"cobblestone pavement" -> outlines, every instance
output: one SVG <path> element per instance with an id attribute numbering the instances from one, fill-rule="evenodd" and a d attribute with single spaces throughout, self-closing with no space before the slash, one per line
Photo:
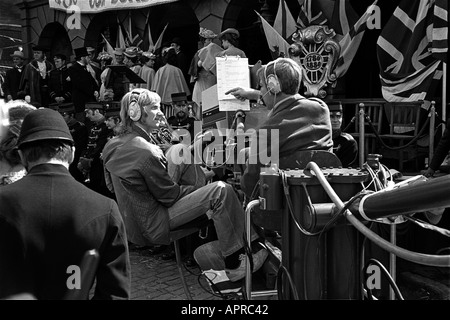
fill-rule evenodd
<path id="1" fill-rule="evenodd" d="M 179 275 L 175 259 L 167 260 L 161 259 L 161 255 L 151 255 L 145 250 L 130 250 L 130 258 L 132 274 L 132 281 L 131 300 L 187 300 Z M 223 300 L 219 297 L 215 297 L 209 290 L 209 287 L 206 281 L 202 276 L 199 280 L 200 269 L 196 266 L 194 267 L 188 267 L 184 269 L 184 274 L 193 299 L 196 300 Z"/>

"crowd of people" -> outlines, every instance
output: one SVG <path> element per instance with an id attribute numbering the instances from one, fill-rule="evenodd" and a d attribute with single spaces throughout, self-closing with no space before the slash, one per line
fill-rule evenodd
<path id="1" fill-rule="evenodd" d="M 67 295 L 68 266 L 79 265 L 88 250 L 97 249 L 99 256 L 95 275 L 96 283 L 93 299 L 130 299 L 130 276 L 129 245 L 150 246 L 170 244 L 170 231 L 192 221 L 208 219 L 213 221 L 227 276 L 233 283 L 245 278 L 245 256 L 251 252 L 253 272 L 261 268 L 268 255 L 259 231 L 251 227 L 251 243 L 245 243 L 244 207 L 233 185 L 213 177 L 204 165 L 187 161 L 183 154 L 194 152 L 188 146 L 194 144 L 205 135 L 194 136 L 194 121 L 202 120 L 201 92 L 217 83 L 214 57 L 226 55 L 246 56 L 238 47 L 239 31 L 230 27 L 218 35 L 202 27 L 198 35 L 203 43 L 189 63 L 182 50 L 182 40 L 176 38 L 156 52 L 143 52 L 136 47 L 116 48 L 112 54 L 87 47 L 75 48 L 75 60 L 70 63 L 64 54 L 54 54 L 52 63 L 45 58 L 46 48 L 33 46 L 33 60 L 26 65 L 22 51 L 13 52 L 15 67 L 8 71 L 3 88 L 8 121 L 0 121 L 0 262 L 0 299 L 26 293 L 37 299 L 64 299 Z M 246 158 L 258 160 L 244 165 L 239 186 L 248 198 L 253 197 L 264 162 L 259 156 L 272 148 L 270 136 L 273 128 L 279 131 L 277 145 L 281 160 L 300 150 L 323 150 L 336 153 L 344 166 L 354 165 L 357 158 L 357 146 L 353 138 L 341 132 L 343 110 L 339 104 L 329 106 L 319 99 L 307 99 L 299 93 L 302 81 L 302 67 L 289 58 L 278 58 L 257 70 L 258 88 L 231 88 L 227 93 L 241 100 L 247 99 L 257 101 L 269 110 L 268 117 L 258 127 L 246 151 Z M 143 81 L 128 80 L 130 71 Z M 219 37 L 221 47 L 211 40 Z"/>

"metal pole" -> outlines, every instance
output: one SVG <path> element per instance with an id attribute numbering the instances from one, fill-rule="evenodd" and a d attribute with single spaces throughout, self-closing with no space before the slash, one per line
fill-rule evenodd
<path id="1" fill-rule="evenodd" d="M 437 208 L 443 208 L 450 207 L 450 175 L 444 176 L 425 181 L 423 176 L 416 176 L 417 180 L 405 185 L 397 184 L 397 187 L 390 190 L 384 190 L 367 195 L 362 198 L 358 206 L 358 210 L 365 219 L 366 216 L 370 220 L 385 217 L 395 216 L 417 212 L 421 212 Z"/>
<path id="2" fill-rule="evenodd" d="M 396 255 L 392 252 L 389 253 L 390 257 L 390 268 L 389 272 L 395 283 L 396 279 Z M 390 240 L 391 244 L 396 245 L 396 226 L 395 224 L 391 224 L 390 229 Z M 392 287 L 390 287 L 389 295 L 390 299 L 391 300 L 395 300 L 395 293 Z"/>
<path id="3" fill-rule="evenodd" d="M 445 123 L 446 121 L 446 109 L 447 101 L 446 103 L 447 84 L 447 63 L 443 62 L 443 72 L 442 91 L 442 119 Z M 442 126 L 442 134 L 444 133 L 445 129 L 446 125 Z M 431 157 L 430 160 L 431 162 Z"/>
<path id="4" fill-rule="evenodd" d="M 435 101 L 432 101 L 431 103 L 430 114 L 429 135 L 430 136 L 429 143 L 429 154 L 427 166 L 428 166 L 431 161 L 432 157 L 433 159 L 434 149 L 435 123 Z"/>
<path id="5" fill-rule="evenodd" d="M 365 145 L 365 130 L 364 107 L 364 103 L 360 103 L 359 106 L 359 132 L 360 136 L 359 141 L 359 164 L 360 168 L 362 168 L 364 163 L 364 158 L 365 152 L 364 147 L 365 149 L 364 143 Z"/>
<path id="6" fill-rule="evenodd" d="M 249 202 L 245 211 L 245 221 L 246 239 L 248 246 L 251 247 L 251 221 L 250 217 L 251 211 L 256 205 L 259 205 L 260 201 L 258 200 L 253 200 Z M 252 274 L 251 267 L 248 255 L 245 255 L 246 259 L 245 274 L 245 284 L 246 292 L 248 300 L 252 300 Z"/>

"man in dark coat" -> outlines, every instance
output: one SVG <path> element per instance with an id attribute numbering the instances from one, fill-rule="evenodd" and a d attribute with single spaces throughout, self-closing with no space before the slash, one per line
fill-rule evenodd
<path id="1" fill-rule="evenodd" d="M 49 74 L 54 67 L 46 58 L 45 53 L 47 49 L 41 46 L 33 46 L 33 55 L 34 59 L 28 64 L 25 67 L 21 79 L 20 88 L 21 94 L 29 95 L 31 104 L 41 107 L 48 107 L 50 102 L 48 82 Z"/>
<path id="2" fill-rule="evenodd" d="M 105 113 L 103 105 L 99 103 L 86 103 L 86 116 L 91 122 L 91 126 L 89 130 L 88 142 L 86 148 L 81 153 L 77 168 L 85 175 L 86 181 L 86 185 L 95 191 L 108 196 L 112 196 L 111 192 L 107 189 L 104 177 L 104 173 L 103 164 L 101 160 L 101 154 L 110 134 L 111 130 L 106 126 L 104 113 Z"/>
<path id="3" fill-rule="evenodd" d="M 171 47 L 175 49 L 177 60 L 177 64 L 176 66 L 181 70 L 183 74 L 187 84 L 190 84 L 190 77 L 188 73 L 189 69 L 190 61 L 187 57 L 185 53 L 181 50 L 182 45 L 182 41 L 180 37 L 175 37 L 171 42 Z M 191 90 L 192 92 L 192 88 L 190 88 Z"/>
<path id="4" fill-rule="evenodd" d="M 87 63 L 88 63 L 87 59 L 88 53 L 85 47 L 74 49 L 75 53 L 75 62 L 69 69 L 69 74 L 72 85 L 72 100 L 74 104 L 76 113 L 75 116 L 78 121 L 85 122 L 85 116 L 84 112 L 86 102 L 95 102 L 95 93 L 97 90 L 97 85 L 94 79 L 86 68 Z"/>
<path id="5" fill-rule="evenodd" d="M 14 100 L 18 99 L 18 95 L 22 73 L 24 66 L 24 53 L 20 51 L 16 51 L 10 56 L 13 57 L 14 67 L 6 72 L 5 77 L 5 81 L 2 87 L 7 101 Z M 24 99 L 24 96 L 19 98 Z"/>
<path id="6" fill-rule="evenodd" d="M 82 151 L 86 149 L 87 145 L 89 132 L 87 126 L 83 123 L 75 119 L 75 109 L 72 102 L 67 104 L 59 105 L 58 111 L 60 112 L 68 126 L 74 142 L 75 149 L 74 158 L 73 162 L 69 165 L 69 171 L 76 180 L 83 183 L 85 179 L 82 173 L 78 170 L 77 165 L 79 161 Z"/>
<path id="7" fill-rule="evenodd" d="M 33 111 L 25 117 L 18 140 L 19 153 L 28 173 L 23 179 L 1 188 L 0 196 L 0 298 L 9 297 L 23 293 L 27 293 L 40 300 L 73 298 L 80 299 L 88 299 L 90 290 L 95 280 L 94 299 L 130 299 L 130 265 L 126 231 L 121 215 L 115 202 L 90 190 L 74 180 L 69 173 L 68 168 L 73 158 L 73 140 L 66 123 L 59 112 L 46 108 Z M 98 262 L 98 268 L 86 269 L 84 254 L 96 250 L 98 255 L 94 262 Z M 89 272 L 94 273 L 91 281 L 82 281 Z"/>
<path id="8" fill-rule="evenodd" d="M 190 139 L 187 144 L 191 144 L 194 139 L 194 124 L 197 119 L 190 115 L 190 110 L 192 113 L 192 106 L 194 103 L 192 102 L 188 105 L 187 97 L 185 91 L 180 93 L 175 93 L 171 95 L 172 99 L 172 106 L 174 110 L 174 115 L 168 118 L 167 121 L 173 131 L 175 135 L 179 136 L 179 141 L 183 140 L 182 136 L 185 136 L 189 131 Z"/>
<path id="9" fill-rule="evenodd" d="M 52 103 L 62 104 L 63 103 L 67 103 L 71 101 L 71 84 L 68 70 L 66 66 L 66 56 L 63 54 L 55 54 L 54 57 L 55 69 L 50 72 L 49 86 L 50 92 L 50 98 Z"/>

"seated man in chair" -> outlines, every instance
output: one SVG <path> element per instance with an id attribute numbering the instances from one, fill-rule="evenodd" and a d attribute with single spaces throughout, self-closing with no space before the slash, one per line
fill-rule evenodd
<path id="1" fill-rule="evenodd" d="M 280 168 L 291 168 L 300 167 L 292 156 L 294 152 L 301 150 L 320 150 L 331 151 L 333 144 L 329 111 L 327 105 L 319 99 L 307 99 L 299 94 L 302 77 L 301 67 L 293 60 L 288 58 L 278 58 L 259 70 L 258 76 L 261 89 L 257 90 L 245 88 L 236 88 L 229 90 L 226 94 L 232 94 L 240 100 L 251 99 L 258 100 L 266 105 L 270 111 L 267 119 L 256 131 L 256 136 L 251 139 L 247 165 L 241 179 L 241 187 L 247 196 L 251 196 L 259 180 L 260 170 L 266 163 L 268 158 L 272 164 L 276 163 Z"/>
<path id="2" fill-rule="evenodd" d="M 197 189 L 191 185 L 181 185 L 174 182 L 167 172 L 168 160 L 161 149 L 151 141 L 151 133 L 166 121 L 160 107 L 161 99 L 157 93 L 141 88 L 128 93 L 123 97 L 121 107 L 121 119 L 124 126 L 124 133 L 108 142 L 103 151 L 105 174 L 112 183 L 117 200 L 125 221 L 129 240 L 137 245 L 170 244 L 170 231 L 205 215 L 213 221 L 228 277 L 232 281 L 237 281 L 245 277 L 244 222 L 245 217 L 243 209 L 232 187 L 221 181 L 211 183 Z M 268 256 L 267 250 L 257 246 L 258 236 L 253 229 L 251 234 L 253 253 L 253 271 L 257 271 Z"/>

